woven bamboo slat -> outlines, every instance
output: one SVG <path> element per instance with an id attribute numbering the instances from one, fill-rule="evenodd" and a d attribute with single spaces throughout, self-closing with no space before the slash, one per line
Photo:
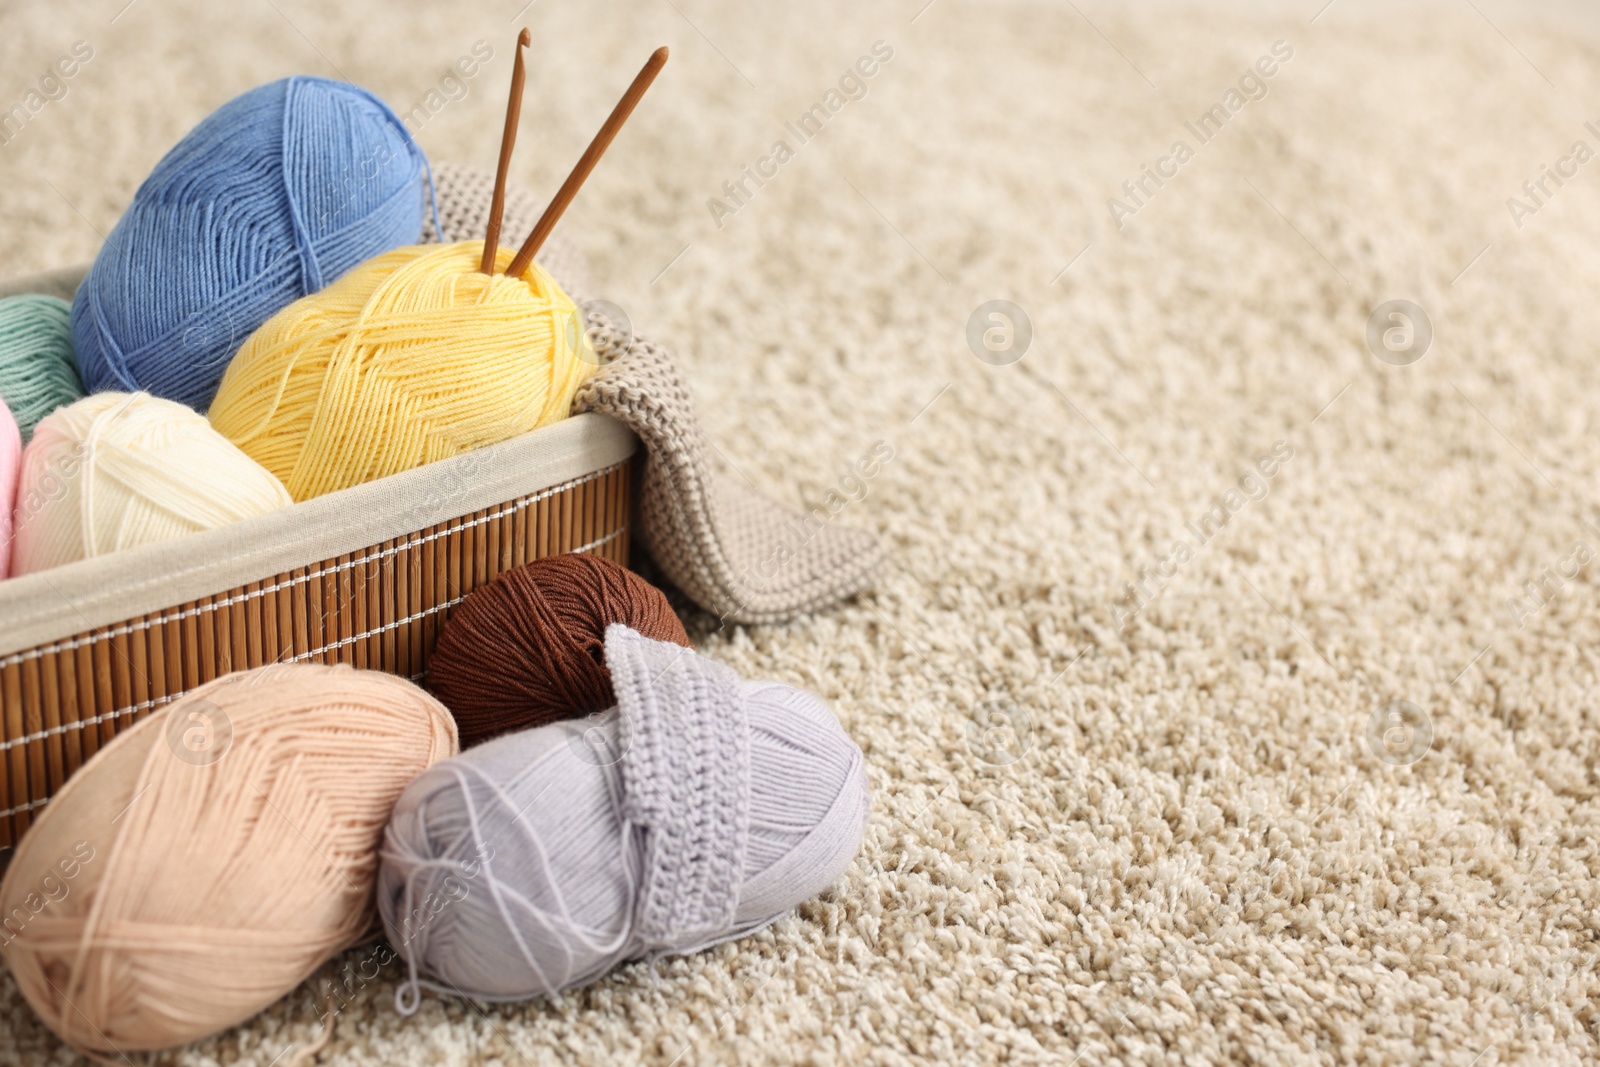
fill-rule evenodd
<path id="1" fill-rule="evenodd" d="M 626 565 L 629 548 L 632 463 L 625 460 L 535 492 L 311 565 L 0 657 L 0 858 L 14 844 L 65 779 L 119 732 L 190 689 L 221 674 L 275 662 L 344 663 L 421 679 L 444 618 L 466 595 L 508 569 L 542 556 L 590 552 Z"/>

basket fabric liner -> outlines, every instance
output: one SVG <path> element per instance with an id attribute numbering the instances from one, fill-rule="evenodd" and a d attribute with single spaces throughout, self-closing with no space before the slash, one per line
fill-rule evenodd
<path id="1" fill-rule="evenodd" d="M 174 540 L 145 545 L 0 582 L 0 668 L 16 653 L 372 546 L 532 493 L 558 486 L 626 461 L 637 449 L 635 436 L 617 421 L 593 415 L 580 415 L 490 447 L 293 505 L 285 509 Z"/>

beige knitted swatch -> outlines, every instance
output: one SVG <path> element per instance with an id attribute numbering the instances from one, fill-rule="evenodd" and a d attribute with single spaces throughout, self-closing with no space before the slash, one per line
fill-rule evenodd
<path id="1" fill-rule="evenodd" d="M 573 411 L 606 414 L 626 424 L 646 445 L 647 455 L 635 519 L 639 540 L 665 575 L 701 607 L 732 623 L 775 623 L 830 606 L 870 586 L 884 555 L 874 533 L 833 525 L 825 508 L 803 513 L 785 507 L 711 466 L 711 449 L 696 419 L 689 391 L 675 360 L 663 346 L 617 329 L 606 315 L 606 304 L 590 299 L 594 291 L 586 259 L 557 231 L 543 247 L 538 260 L 586 311 L 590 337 L 603 366 L 576 394 Z M 491 173 L 477 168 L 442 163 L 434 168 L 442 236 L 451 241 L 482 237 L 494 186 Z M 501 244 L 516 245 L 530 232 L 543 206 L 524 190 L 507 189 Z M 438 240 L 430 219 L 425 226 L 424 241 Z"/>

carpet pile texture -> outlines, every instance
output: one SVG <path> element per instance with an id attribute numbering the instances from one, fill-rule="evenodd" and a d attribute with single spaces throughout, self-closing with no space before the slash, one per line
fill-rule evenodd
<path id="1" fill-rule="evenodd" d="M 828 699 L 866 754 L 875 797 L 863 853 L 833 890 L 760 934 L 693 957 L 630 968 L 555 1002 L 491 1007 L 429 998 L 411 1020 L 393 1011 L 400 964 L 350 953 L 326 1064 L 1431 1062 L 1572 1064 L 1599 1059 L 1600 683 L 1600 359 L 1600 35 L 1592 24 L 1528 21 L 1511 2 L 1133 6 L 948 0 L 748 7 L 728 0 L 640 0 L 604 10 L 574 1 L 331 5 L 295 0 L 216 9 L 197 0 L 88 0 L 0 11 L 0 109 L 12 105 L 79 39 L 95 54 L 0 150 L 7 275 L 86 261 L 161 153 L 206 112 L 249 86 L 295 72 L 349 77 L 396 105 L 433 159 L 493 165 L 516 26 L 534 30 L 516 182 L 548 197 L 652 47 L 669 43 L 673 58 L 563 224 L 593 260 L 596 292 L 678 353 L 704 425 L 729 472 L 799 508 L 842 499 L 832 520 L 879 533 L 889 560 L 876 592 L 785 627 L 733 627 L 687 613 L 697 645 L 742 673 L 806 686 Z M 155 1062 L 265 1067 L 317 1034 L 321 989 L 314 982 L 243 1027 Z M 71 1062 L 0 975 L 0 1063 Z M 452 66 L 482 40 L 493 52 L 469 77 Z"/>

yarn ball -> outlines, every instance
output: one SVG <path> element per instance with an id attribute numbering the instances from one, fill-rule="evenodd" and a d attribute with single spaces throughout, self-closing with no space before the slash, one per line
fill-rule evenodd
<path id="1" fill-rule="evenodd" d="M 604 659 L 605 627 L 619 622 L 649 638 L 688 647 L 691 641 L 663 593 L 635 573 L 599 556 L 566 554 L 537 560 L 508 571 L 466 597 L 450 616 L 428 661 L 427 685 L 453 712 L 464 747 L 508 730 L 537 726 L 556 719 L 587 715 L 610 708 L 616 701 Z"/>
<path id="2" fill-rule="evenodd" d="M 17 502 L 13 573 L 20 575 L 151 542 L 161 541 L 270 512 L 293 503 L 280 482 L 215 431 L 204 417 L 178 403 L 144 394 L 98 393 L 56 411 L 41 422 L 22 456 Z"/>
<path id="3" fill-rule="evenodd" d="M 282 480 L 295 500 L 303 500 L 494 444 L 568 416 L 575 390 L 595 370 L 594 356 L 574 303 L 537 263 L 521 278 L 480 273 L 482 241 L 401 248 L 374 258 L 321 292 L 290 305 L 250 336 L 229 367 L 208 416 L 221 432 Z M 499 270 L 508 265 L 515 250 L 501 248 Z"/>
<path id="4" fill-rule="evenodd" d="M 388 939 L 411 970 L 396 999 L 402 1013 L 415 1011 L 422 987 L 495 1001 L 547 996 L 594 980 L 624 961 L 695 951 L 755 931 L 835 883 L 859 849 L 870 802 L 862 754 L 821 699 L 780 683 L 743 681 L 728 668 L 686 649 L 613 625 L 606 632 L 606 654 L 619 704 L 591 721 L 566 720 L 498 738 L 430 768 L 405 790 L 385 834 L 376 896 Z"/>
<path id="5" fill-rule="evenodd" d="M 418 241 L 423 218 L 426 159 L 399 119 L 376 95 L 347 83 L 312 77 L 291 77 L 252 89 L 216 109 L 166 154 L 144 182 L 98 255 L 73 301 L 72 326 L 79 369 L 88 391 L 146 391 L 205 411 L 234 350 L 261 324 L 292 301 L 319 290 L 371 256 Z"/>
<path id="6" fill-rule="evenodd" d="M 0 910 L 9 918 L 3 950 L 16 984 L 44 1022 L 78 1051 L 109 1056 L 188 1043 L 243 1021 L 288 993 L 329 957 L 363 939 L 371 923 L 378 847 L 393 805 L 410 779 L 456 750 L 455 728 L 444 708 L 418 687 L 398 677 L 341 666 L 291 664 L 234 673 L 202 686 L 119 735 L 68 780 L 21 842 L 0 889 Z"/>
<path id="7" fill-rule="evenodd" d="M 18 425 L 6 404 L 0 401 L 0 580 L 10 575 L 13 535 L 13 512 L 20 470 L 22 442 Z"/>
<path id="8" fill-rule="evenodd" d="M 30 440 L 36 423 L 56 409 L 85 395 L 74 360 L 70 319 L 71 305 L 53 296 L 27 294 L 0 299 L 0 396 L 11 410 L 21 431 L 24 443 Z"/>

